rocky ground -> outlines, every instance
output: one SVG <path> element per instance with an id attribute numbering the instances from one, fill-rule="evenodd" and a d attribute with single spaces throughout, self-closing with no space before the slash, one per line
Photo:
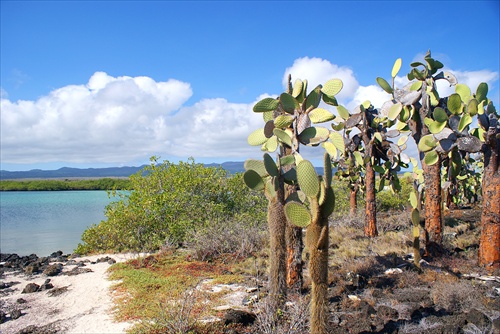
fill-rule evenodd
<path id="1" fill-rule="evenodd" d="M 457 209 L 446 213 L 444 241 L 441 253 L 433 257 L 423 257 L 420 271 L 414 266 L 412 254 L 389 251 L 385 253 L 378 248 L 376 252 L 361 256 L 352 256 L 349 260 L 331 266 L 329 273 L 330 286 L 329 291 L 329 333 L 464 333 L 500 333 L 500 271 L 487 271 L 477 266 L 477 254 L 480 229 L 480 210 L 467 208 L 461 210 Z M 290 321 L 299 317 L 308 318 L 307 303 L 299 308 L 296 302 L 284 311 L 284 320 L 276 332 L 291 333 L 307 332 L 307 324 L 294 324 L 298 330 L 290 328 Z M 259 316 L 254 324 L 246 332 L 273 333 L 263 314 L 258 302 L 254 307 Z M 378 244 L 389 249 L 391 243 L 400 242 L 388 236 L 393 232 L 385 232 L 368 245 L 375 249 Z M 332 259 L 344 252 L 333 241 L 330 253 Z M 411 250 L 411 240 L 406 239 L 401 242 L 408 244 Z M 397 222 L 393 235 L 399 235 L 396 230 L 400 228 Z M 307 296 L 307 276 L 305 294 Z M 354 241 L 361 236 L 355 236 Z"/>

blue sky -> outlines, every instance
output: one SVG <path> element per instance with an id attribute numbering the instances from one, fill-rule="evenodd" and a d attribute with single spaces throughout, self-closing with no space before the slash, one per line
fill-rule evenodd
<path id="1" fill-rule="evenodd" d="M 185 160 L 192 155 L 199 162 L 221 162 L 262 156 L 260 150 L 245 143 L 248 133 L 262 126 L 261 117 L 252 113 L 252 105 L 263 96 L 281 94 L 286 74 L 318 84 L 337 76 L 345 81 L 340 101 L 349 108 L 367 99 L 375 104 L 388 98 L 375 84 L 377 75 L 389 78 L 393 63 L 400 56 L 403 60 L 402 74 L 406 73 L 412 61 L 422 58 L 427 50 L 473 89 L 482 81 L 488 82 L 492 99 L 498 107 L 500 62 L 499 39 L 499 1 L 320 1 L 233 2 L 91 1 L 1 1 L 0 62 L 1 88 L 1 170 L 55 169 L 63 166 L 84 167 L 100 167 L 144 164 L 152 154 L 171 161 Z"/>

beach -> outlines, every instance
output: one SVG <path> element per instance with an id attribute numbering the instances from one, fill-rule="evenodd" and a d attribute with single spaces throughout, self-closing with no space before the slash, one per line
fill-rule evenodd
<path id="1" fill-rule="evenodd" d="M 56 275 L 50 276 L 42 272 L 27 274 L 21 271 L 4 268 L 5 262 L 1 264 L 4 272 L 0 280 L 1 311 L 3 320 L 0 326 L 0 333 L 124 333 L 132 324 L 128 322 L 116 322 L 113 317 L 113 295 L 110 288 L 115 282 L 108 280 L 107 270 L 113 262 L 122 262 L 137 256 L 136 254 L 103 254 L 76 258 L 64 263 L 50 260 L 49 264 L 61 269 Z M 36 292 L 27 293 L 22 291 L 29 285 L 35 288 Z"/>

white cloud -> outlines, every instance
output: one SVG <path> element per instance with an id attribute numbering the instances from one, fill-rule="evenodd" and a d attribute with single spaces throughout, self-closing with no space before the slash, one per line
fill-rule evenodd
<path id="1" fill-rule="evenodd" d="M 167 127 L 170 135 L 164 138 L 166 151 L 176 156 L 182 157 L 211 158 L 220 158 L 231 159 L 238 158 L 243 160 L 250 156 L 262 156 L 259 148 L 248 146 L 247 139 L 249 134 L 263 125 L 262 115 L 252 112 L 253 103 L 249 104 L 243 104 L 231 103 L 221 98 L 215 99 L 204 99 L 191 106 L 182 108 L 172 117 L 168 119 L 170 123 Z"/>
<path id="2" fill-rule="evenodd" d="M 160 156 L 164 159 L 178 158 L 183 161 L 189 157 L 219 159 L 244 159 L 250 156 L 262 157 L 261 149 L 247 145 L 247 136 L 256 129 L 263 126 L 262 115 L 252 112 L 253 103 L 270 95 L 264 94 L 250 104 L 231 103 L 222 98 L 204 99 L 191 106 L 183 106 L 192 94 L 189 84 L 175 80 L 157 82 L 147 77 L 113 77 L 101 72 L 96 72 L 86 85 L 74 85 L 62 87 L 35 101 L 24 101 L 12 102 L 7 99 L 1 99 L 2 146 L 1 157 L 3 163 L 41 163 L 59 161 L 74 163 L 125 163 L 133 161 L 146 161 L 152 155 Z"/>
<path id="3" fill-rule="evenodd" d="M 96 162 L 121 162 L 163 151 L 161 140 L 167 130 L 166 121 L 168 114 L 176 111 L 191 97 L 192 92 L 189 84 L 172 79 L 165 82 L 158 82 L 146 77 L 112 77 L 102 72 L 97 72 L 90 79 L 87 85 L 70 85 L 55 90 L 35 101 L 22 101 L 12 102 L 5 98 L 1 99 L 2 145 L 2 162 L 27 163 L 57 161 L 64 161 L 81 163 Z"/>
<path id="4" fill-rule="evenodd" d="M 471 90 L 473 94 L 475 92 L 480 83 L 485 82 L 488 84 L 490 91 L 495 85 L 499 78 L 499 73 L 488 70 L 469 71 L 447 70 L 450 72 L 457 78 L 458 83 L 467 85 Z M 455 92 L 455 87 L 450 87 L 447 81 L 443 80 L 437 80 L 438 91 L 441 96 L 446 96 L 450 95 Z"/>
<path id="5" fill-rule="evenodd" d="M 370 101 L 372 105 L 376 108 L 382 107 L 383 103 L 391 99 L 391 95 L 387 93 L 378 86 L 371 85 L 369 86 L 359 86 L 354 95 L 352 99 L 347 105 L 348 110 L 352 111 L 366 100 Z"/>
<path id="6" fill-rule="evenodd" d="M 295 60 L 292 66 L 286 69 L 283 78 L 283 87 L 287 87 L 289 73 L 292 77 L 292 84 L 297 79 L 303 80 L 307 79 L 308 83 L 308 92 L 317 86 L 317 85 L 322 84 L 331 79 L 341 79 L 343 83 L 343 90 L 336 96 L 340 104 L 352 98 L 359 86 L 359 84 L 354 75 L 353 71 L 349 68 L 345 67 L 341 67 L 326 60 L 319 58 L 315 58 L 304 57 Z"/>

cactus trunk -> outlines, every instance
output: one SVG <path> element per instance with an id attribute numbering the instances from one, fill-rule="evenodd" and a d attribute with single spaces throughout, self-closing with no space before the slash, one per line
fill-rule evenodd
<path id="1" fill-rule="evenodd" d="M 327 333 L 328 313 L 328 300 L 327 296 L 328 288 L 328 219 L 320 217 L 317 221 L 311 223 L 307 229 L 307 240 L 310 257 L 309 267 L 312 284 L 311 289 L 311 297 L 310 310 L 311 314 L 310 323 L 310 334 L 323 334 Z"/>
<path id="2" fill-rule="evenodd" d="M 286 221 L 283 206 L 284 198 L 283 190 L 278 189 L 276 196 L 270 199 L 268 209 L 268 223 L 270 234 L 270 259 L 269 280 L 268 284 L 270 303 L 274 311 L 278 309 L 284 301 L 286 296 L 286 279 L 285 275 L 286 269 L 286 241 L 285 237 Z"/>
<path id="3" fill-rule="evenodd" d="M 357 209 L 357 197 L 358 189 L 359 189 L 358 185 L 354 185 L 350 190 L 350 216 L 353 217 L 356 215 Z"/>
<path id="4" fill-rule="evenodd" d="M 441 161 L 439 158 L 438 162 L 430 166 L 423 161 L 422 162 L 425 178 L 425 248 L 426 254 L 435 255 L 439 252 L 440 246 L 442 242 L 442 210 L 441 206 L 442 201 L 441 180 Z"/>
<path id="5" fill-rule="evenodd" d="M 374 237 L 378 235 L 376 223 L 376 201 L 375 178 L 375 172 L 370 162 L 366 166 L 366 176 L 365 180 L 366 184 L 366 206 L 365 213 L 366 211 L 365 220 L 365 227 L 364 232 L 365 236 L 370 237 Z"/>
<path id="6" fill-rule="evenodd" d="M 500 151 L 500 140 L 493 137 L 490 141 L 491 143 L 490 148 L 485 154 L 484 162 L 485 166 L 483 177 L 483 204 L 481 220 L 481 224 L 482 228 L 481 232 L 479 252 L 479 264 L 491 268 L 500 268 L 500 199 L 500 163 L 499 159 Z"/>
<path id="7" fill-rule="evenodd" d="M 288 223 L 286 227 L 287 255 L 287 259 L 286 263 L 287 269 L 287 273 L 286 280 L 288 288 L 292 291 L 299 293 L 302 287 L 303 281 L 302 266 L 303 268 L 302 257 L 303 244 L 302 237 L 302 228 L 291 225 L 293 224 Z"/>
<path id="8" fill-rule="evenodd" d="M 302 228 L 295 226 L 292 222 L 287 222 L 286 227 L 286 241 L 287 249 L 286 272 L 286 280 L 288 289 L 295 292 L 300 293 L 303 283 L 303 263 L 302 259 L 303 247 Z M 286 185 L 285 186 L 286 195 L 287 198 L 297 192 L 297 185 Z M 290 155 L 294 155 L 290 147 L 282 147 L 282 156 Z M 283 168 L 285 173 L 293 167 L 290 165 Z"/>

